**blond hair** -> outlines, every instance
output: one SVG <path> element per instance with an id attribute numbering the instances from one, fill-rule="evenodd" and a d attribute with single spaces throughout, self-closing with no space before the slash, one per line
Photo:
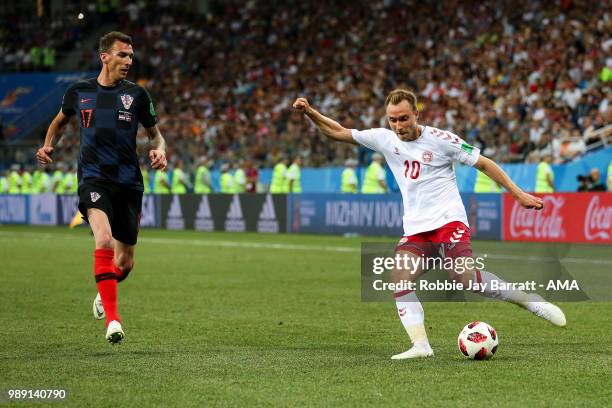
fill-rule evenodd
<path id="1" fill-rule="evenodd" d="M 413 110 L 413 111 L 417 111 L 417 98 L 414 93 L 408 90 L 402 89 L 395 89 L 389 93 L 385 101 L 385 109 L 391 104 L 396 105 L 405 100 L 409 103 Z"/>

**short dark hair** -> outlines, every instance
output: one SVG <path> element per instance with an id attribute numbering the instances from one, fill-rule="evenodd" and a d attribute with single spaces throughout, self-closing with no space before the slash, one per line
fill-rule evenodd
<path id="1" fill-rule="evenodd" d="M 417 111 L 417 98 L 413 92 L 403 89 L 396 89 L 391 91 L 387 97 L 385 101 L 385 110 L 389 104 L 396 105 L 405 100 L 411 105 L 413 111 Z"/>
<path id="2" fill-rule="evenodd" d="M 100 53 L 104 52 L 105 53 L 109 52 L 115 41 L 119 41 L 127 44 L 132 45 L 132 38 L 124 33 L 116 31 L 113 31 L 106 34 L 100 38 L 99 43 L 99 51 Z"/>

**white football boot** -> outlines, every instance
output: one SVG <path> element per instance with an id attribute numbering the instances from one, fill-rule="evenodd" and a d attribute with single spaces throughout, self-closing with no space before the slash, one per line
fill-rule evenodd
<path id="1" fill-rule="evenodd" d="M 125 336 L 121 326 L 120 322 L 114 320 L 109 323 L 107 328 L 106 337 L 107 341 L 112 344 L 118 344 L 122 341 Z"/>
<path id="2" fill-rule="evenodd" d="M 93 308 L 93 314 L 96 319 L 101 320 L 105 318 L 105 313 L 102 301 L 99 293 L 98 292 L 94 300 L 92 310 Z"/>
<path id="3" fill-rule="evenodd" d="M 390 358 L 393 360 L 400 360 L 407 359 L 420 358 L 433 357 L 434 353 L 430 346 L 413 346 L 412 348 L 402 353 L 394 355 Z"/>
<path id="4" fill-rule="evenodd" d="M 555 305 L 544 300 L 540 295 L 532 294 L 527 302 L 523 306 L 535 315 L 544 319 L 556 326 L 562 327 L 566 326 L 566 318 L 562 310 Z"/>

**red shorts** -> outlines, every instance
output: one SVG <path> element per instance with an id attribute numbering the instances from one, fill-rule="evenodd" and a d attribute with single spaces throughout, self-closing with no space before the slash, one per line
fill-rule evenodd
<path id="1" fill-rule="evenodd" d="M 453 221 L 435 230 L 424 232 L 409 236 L 404 236 L 397 245 L 396 250 L 407 251 L 421 257 L 432 258 L 438 257 L 447 258 L 472 257 L 472 250 L 470 238 L 470 230 L 466 225 L 459 221 Z"/>

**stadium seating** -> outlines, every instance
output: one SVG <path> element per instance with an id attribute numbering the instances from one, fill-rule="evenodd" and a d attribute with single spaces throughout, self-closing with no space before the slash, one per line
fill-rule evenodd
<path id="1" fill-rule="evenodd" d="M 357 157 L 363 166 L 368 162 L 370 153 L 366 149 L 326 142 L 305 119 L 291 111 L 290 104 L 297 95 L 307 96 L 314 106 L 348 126 L 358 128 L 385 126 L 382 102 L 387 92 L 395 87 L 413 88 L 420 98 L 421 122 L 454 131 L 501 163 L 536 163 L 542 153 L 552 152 L 555 164 L 565 163 L 608 144 L 611 132 L 609 100 L 611 41 L 604 36 L 611 5 L 585 1 L 562 2 L 552 5 L 522 1 L 452 3 L 421 2 L 417 15 L 437 17 L 426 25 L 404 1 L 344 2 L 212 2 L 208 10 L 198 11 L 178 6 L 140 7 L 137 3 L 116 11 L 120 28 L 134 37 L 137 58 L 131 76 L 149 88 L 157 104 L 162 132 L 168 140 L 170 158 L 181 158 L 191 168 L 196 157 L 211 157 L 217 165 L 251 157 L 262 168 L 272 167 L 281 154 L 302 155 L 304 167 L 340 166 L 348 157 Z M 66 161 L 75 160 L 79 133 L 70 128 L 62 143 L 69 147 Z M 98 69 L 96 61 L 84 69 Z"/>

